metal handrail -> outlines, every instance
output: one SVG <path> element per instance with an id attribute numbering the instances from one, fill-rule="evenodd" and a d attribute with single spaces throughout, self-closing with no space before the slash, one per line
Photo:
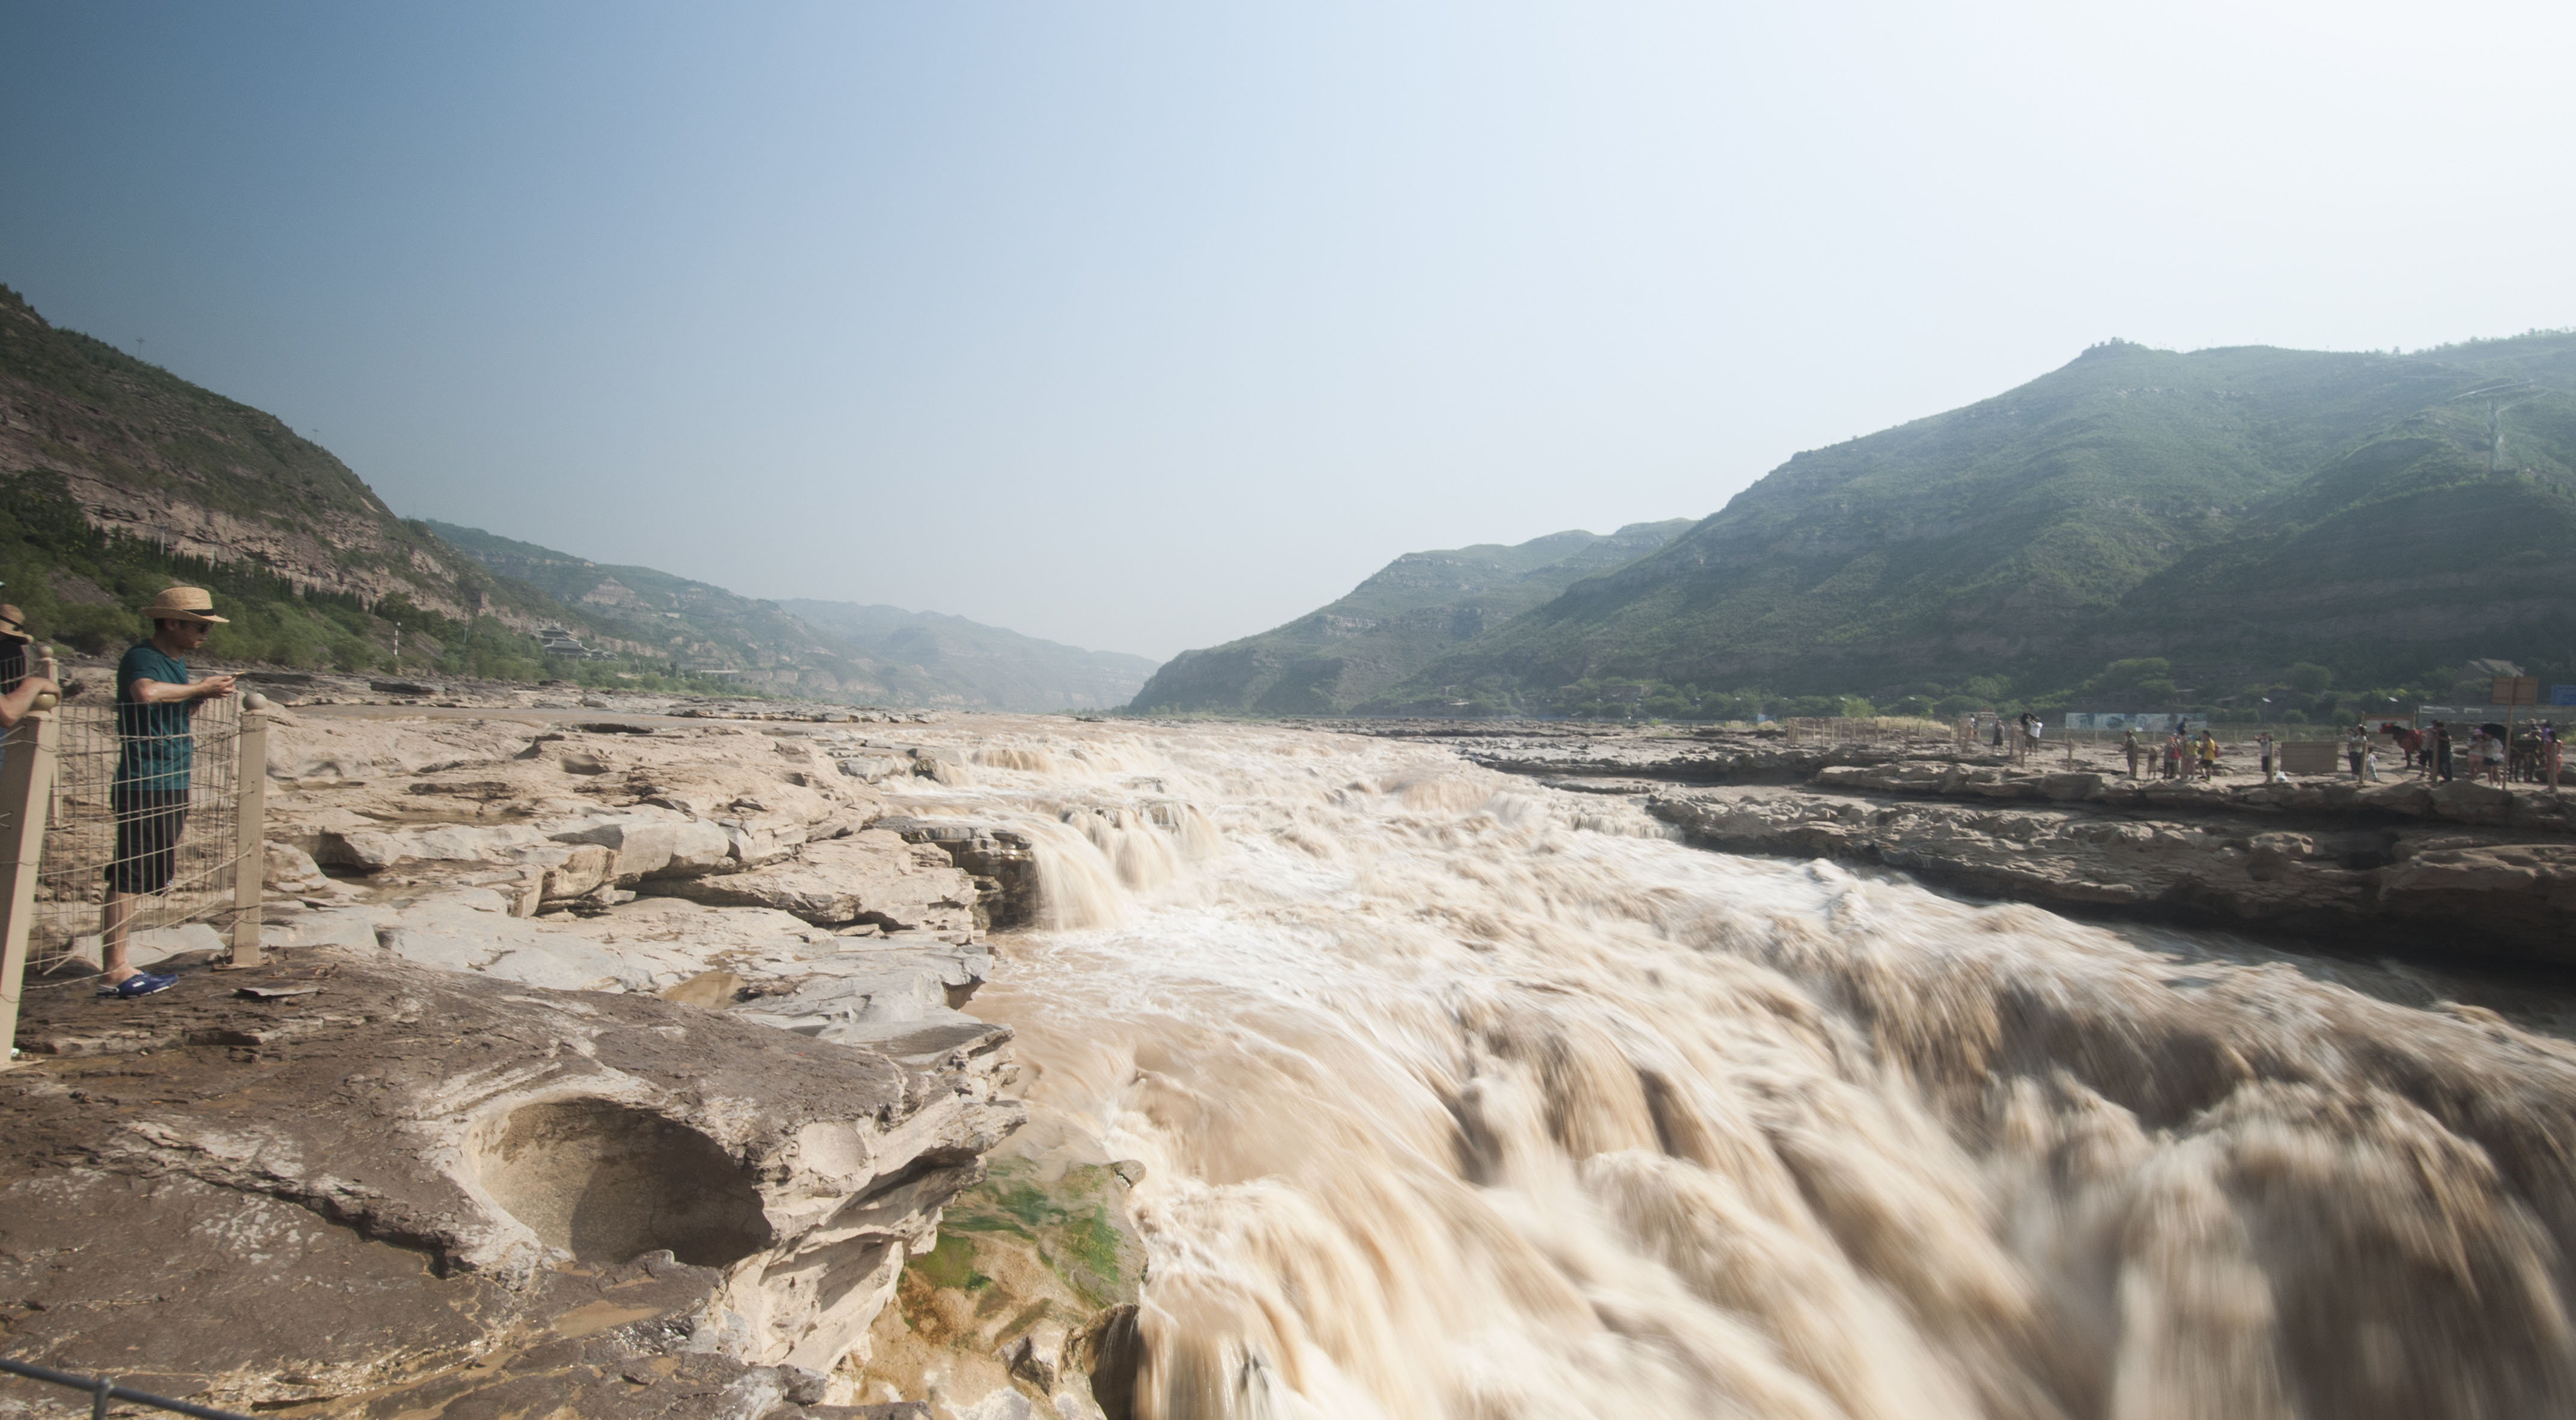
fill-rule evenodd
<path id="1" fill-rule="evenodd" d="M 111 1400 L 126 1400 L 207 1420 L 253 1420 L 240 1414 L 116 1386 L 108 1376 L 86 1377 L 0 1357 L 0 1371 L 92 1394 L 92 1420 L 105 1420 Z"/>

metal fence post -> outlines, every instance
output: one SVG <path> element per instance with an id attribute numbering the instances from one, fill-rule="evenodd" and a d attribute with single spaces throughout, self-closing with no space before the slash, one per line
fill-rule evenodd
<path id="1" fill-rule="evenodd" d="M 5 759 L 0 759 L 0 1070 L 14 1062 L 14 1042 L 23 990 L 29 937 L 51 793 L 59 732 L 54 715 L 37 711 L 24 717 L 7 733 Z"/>
<path id="2" fill-rule="evenodd" d="M 238 777 L 231 966 L 238 968 L 264 965 L 260 919 L 265 875 L 264 798 L 266 771 L 264 698 L 254 694 L 245 697 L 240 723 L 236 768 Z"/>

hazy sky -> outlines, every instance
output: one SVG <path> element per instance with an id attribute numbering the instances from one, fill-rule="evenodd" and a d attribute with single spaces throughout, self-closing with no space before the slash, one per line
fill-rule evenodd
<path id="1" fill-rule="evenodd" d="M 1707 513 L 1791 453 L 1999 392 L 2113 335 L 2165 346 L 2410 347 L 2576 322 L 2576 5 L 1592 4 L 166 5 L 0 1 L 0 276 L 44 312 L 316 433 L 399 510 L 765 594 L 939 609 L 1085 646 L 1164 655 L 1259 630 L 1332 598 L 1398 552 Z"/>

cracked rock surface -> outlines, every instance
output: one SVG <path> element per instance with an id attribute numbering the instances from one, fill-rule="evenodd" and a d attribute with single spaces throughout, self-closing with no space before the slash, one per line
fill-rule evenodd
<path id="1" fill-rule="evenodd" d="M 987 853 L 962 869 L 939 835 L 876 828 L 888 781 L 939 784 L 956 766 L 825 724 L 513 717 L 506 706 L 445 715 L 370 707 L 273 712 L 263 934 L 275 965 L 234 974 L 208 970 L 221 940 L 203 924 L 136 934 L 136 961 L 181 974 L 177 989 L 133 1002 L 98 1000 L 73 968 L 36 982 L 21 1018 L 19 1067 L 0 1074 L 0 1342 L 12 1355 L 237 1409 L 315 1404 L 392 1419 L 518 1414 L 873 1417 L 924 1414 L 915 1405 L 856 1406 L 872 1333 L 909 1255 L 933 1245 L 942 1207 L 983 1176 L 983 1158 L 1025 1115 L 1005 1097 L 1010 1033 L 960 1010 L 991 972 Z M 0 1387 L 0 1415 L 59 1409 L 41 1388 Z"/>
<path id="2" fill-rule="evenodd" d="M 760 1414 L 829 1398 L 850 1380 L 907 1252 L 932 1242 L 940 1205 L 982 1176 L 982 1155 L 1021 1121 L 1022 1106 L 995 1096 L 1002 1029 L 961 1040 L 915 1041 L 904 1060 L 638 994 L 567 992 L 319 947 L 288 950 L 275 970 L 230 973 L 185 969 L 176 989 L 134 1002 L 99 1002 L 82 989 L 31 991 L 25 1025 L 31 1039 L 78 1033 L 89 1049 L 0 1074 L 0 1317 L 12 1355 L 237 1408 L 327 1399 L 380 1413 Z M 317 991 L 262 1001 L 234 994 L 241 985 Z M 0 1403 L 32 1414 L 31 1397 L 12 1390 Z"/>

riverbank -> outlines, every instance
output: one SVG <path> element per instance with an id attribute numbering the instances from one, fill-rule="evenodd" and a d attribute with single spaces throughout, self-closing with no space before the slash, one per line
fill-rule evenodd
<path id="1" fill-rule="evenodd" d="M 142 1002 L 96 1001 L 73 966 L 31 994 L 28 1059 L 0 1081 L 0 1332 L 14 1354 L 247 1409 L 417 1417 L 525 1414 L 790 1420 L 1131 1420 L 1135 1415 L 1668 1415 L 1989 1414 L 2286 1413 L 2266 1396 L 2367 1417 L 2535 1413 L 2576 1378 L 2554 1271 L 2576 1210 L 2563 1162 L 2576 1007 L 2532 972 L 2476 974 L 2256 947 L 2234 937 L 2070 920 L 2021 901 L 2156 920 L 2242 859 L 2244 883 L 2200 909 L 2337 944 L 2328 886 L 2443 861 L 2428 835 L 2547 847 L 2536 805 L 2145 785 L 1944 760 L 1936 750 L 1588 736 L 1479 746 L 1448 736 L 959 714 L 931 724 L 712 720 L 609 696 L 604 706 L 305 705 L 273 716 L 267 970 L 216 973 L 203 926 L 154 937 L 183 984 Z M 1990 906 L 1820 860 L 1894 850 L 1964 874 Z M 2444 1271 L 2385 1239 L 2455 1239 Z"/>
<path id="2" fill-rule="evenodd" d="M 822 707 L 400 683 L 369 688 L 313 677 L 295 707 L 270 708 L 262 968 L 223 973 L 218 932 L 204 922 L 138 931 L 134 961 L 181 978 L 173 990 L 131 1002 L 95 999 L 95 905 L 43 902 L 16 1063 L 0 1080 L 0 1329 L 13 1355 L 231 1408 L 770 1416 L 930 1413 L 869 1381 L 865 1366 L 910 1256 L 934 1250 L 945 1207 L 980 1186 L 988 1154 L 1021 1126 L 1008 1029 L 964 1010 L 993 968 L 987 933 L 1008 892 L 888 827 L 910 786 L 961 778 L 968 751 L 886 739 L 936 717 Z"/>
<path id="3" fill-rule="evenodd" d="M 1957 891 L 2072 911 L 2268 934 L 2332 947 L 2576 966 L 2576 797 L 2533 785 L 2432 784 L 2406 774 L 2376 783 L 2313 775 L 2268 784 L 2243 773 L 2209 780 L 2131 779 L 2109 751 L 2093 746 L 2024 766 L 1944 742 L 1856 746 L 1789 745 L 1776 736 L 1507 730 L 1477 734 L 1449 725 L 1413 731 L 1479 765 L 1575 791 L 1631 795 L 1700 845 L 1731 852 L 1826 858 L 1896 868 Z M 2248 746 L 2230 745 L 2230 762 L 2244 763 Z"/>

